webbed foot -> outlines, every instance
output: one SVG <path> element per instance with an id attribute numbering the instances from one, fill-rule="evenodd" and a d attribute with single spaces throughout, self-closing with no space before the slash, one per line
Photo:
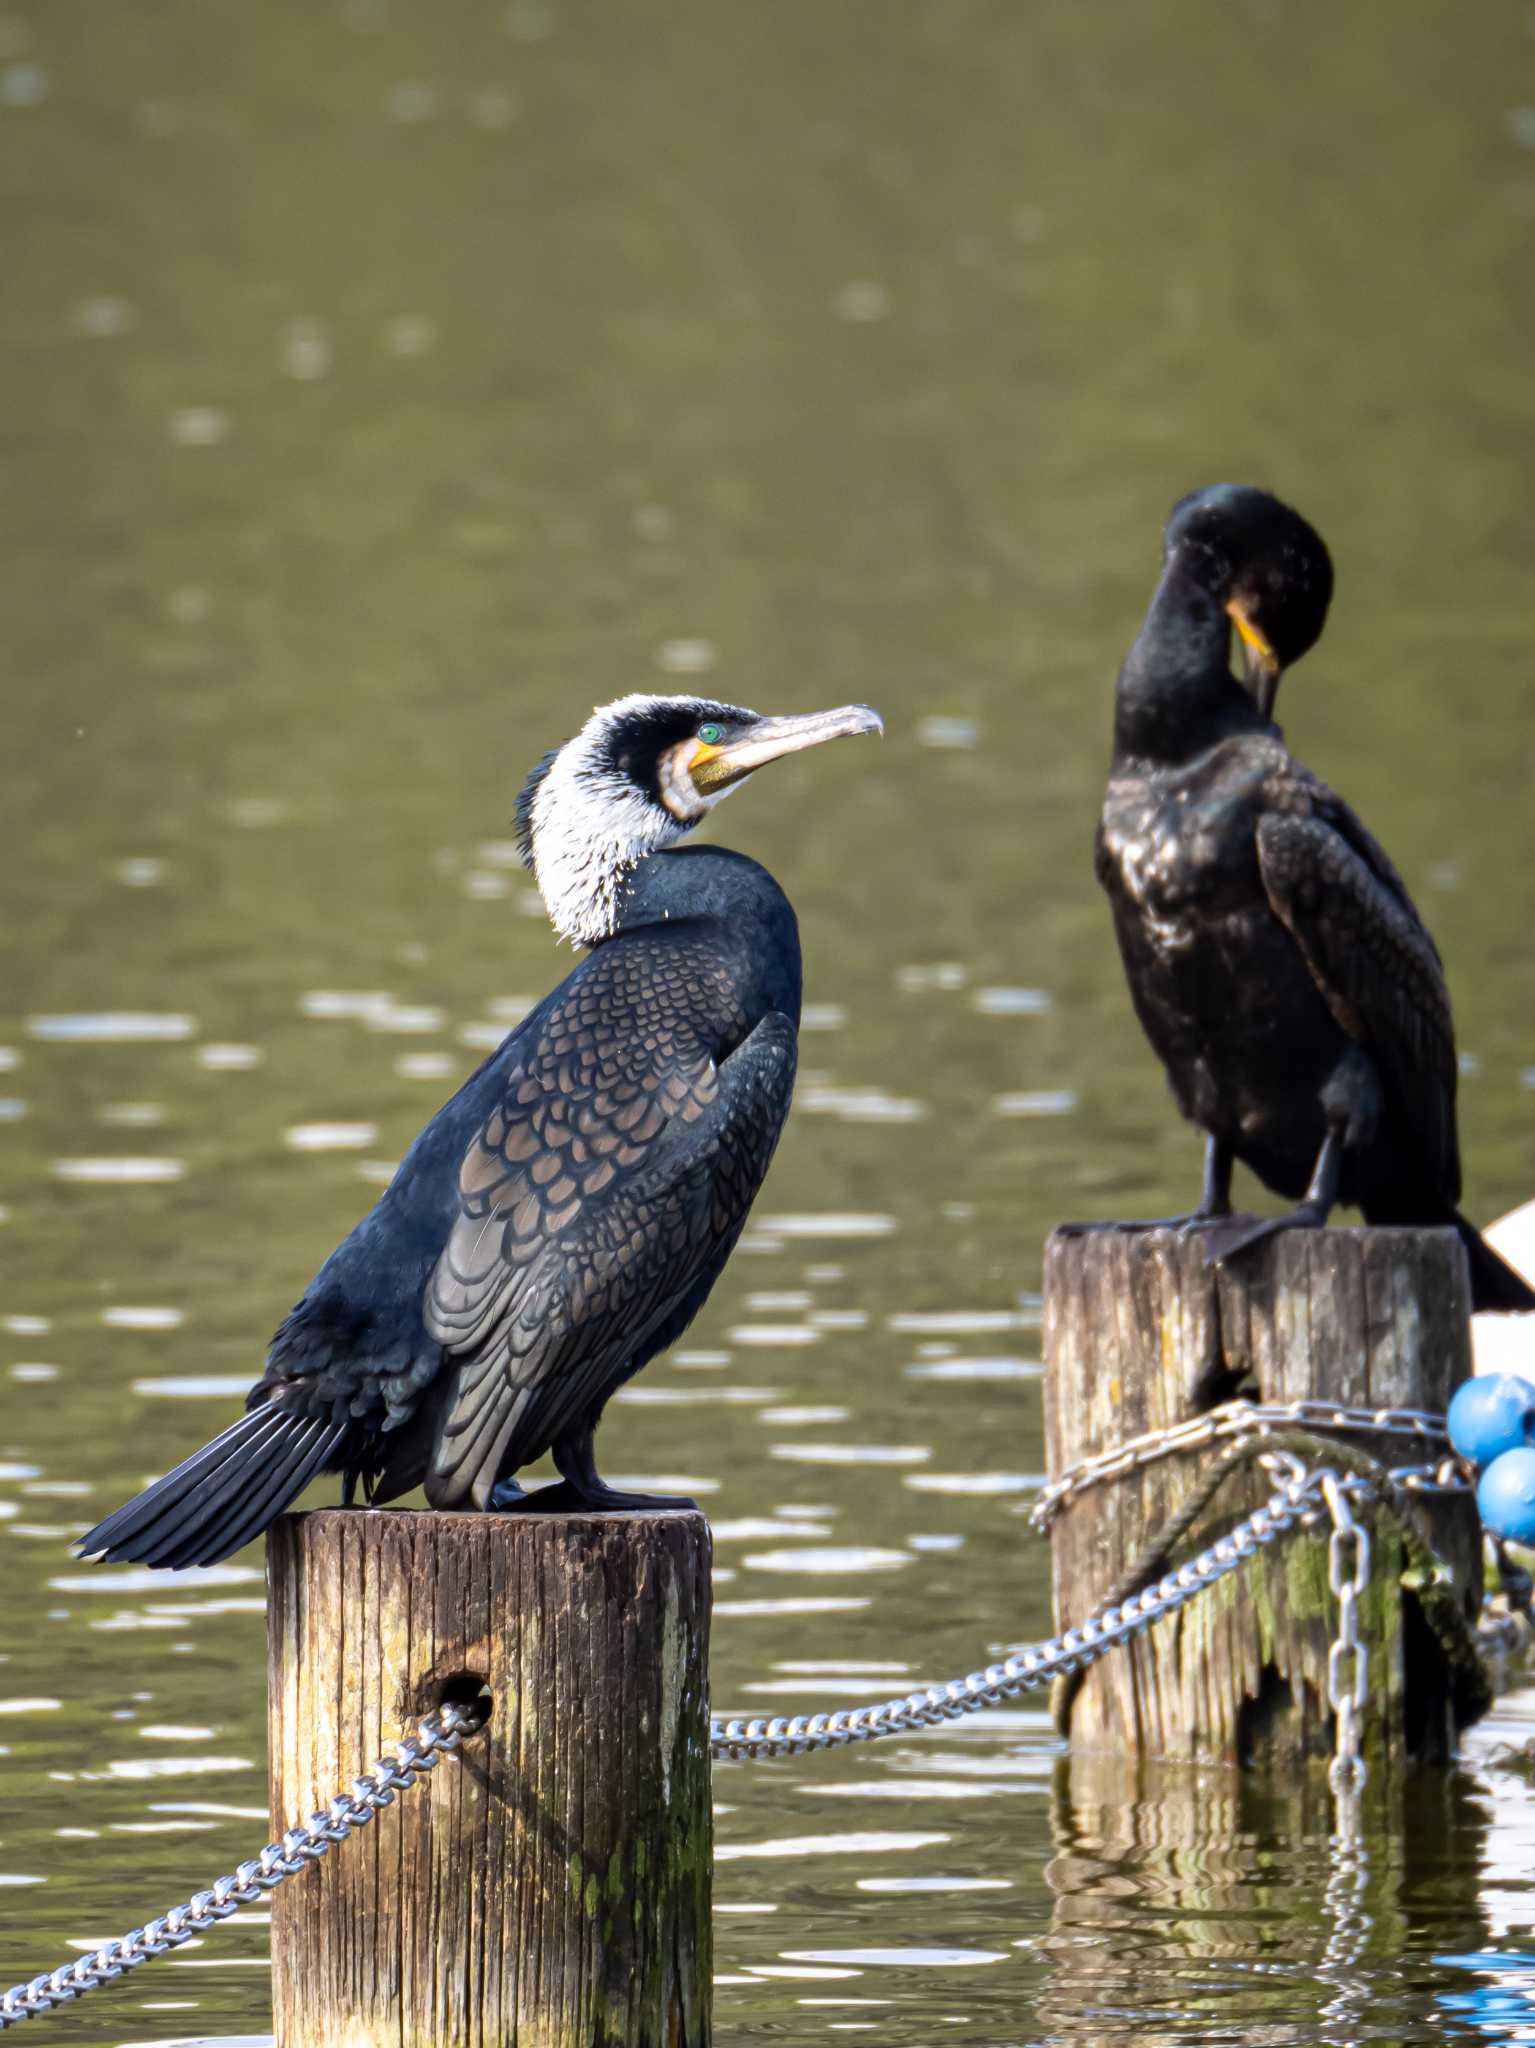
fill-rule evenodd
<path id="1" fill-rule="evenodd" d="M 1311 1181 L 1299 1206 L 1284 1216 L 1266 1219 L 1235 1217 L 1205 1234 L 1203 1249 L 1206 1262 L 1211 1265 L 1223 1264 L 1236 1255 L 1283 1232 L 1300 1229 L 1316 1230 L 1325 1227 L 1340 1197 L 1343 1138 L 1340 1129 L 1330 1127 L 1319 1152 Z"/>
<path id="2" fill-rule="evenodd" d="M 1184 1236 L 1197 1235 L 1234 1219 L 1230 1201 L 1233 1155 L 1221 1141 L 1211 1138 L 1206 1143 L 1203 1183 L 1200 1202 L 1195 1211 L 1180 1215 L 1153 1219 L 1064 1224 L 1057 1227 L 1057 1235 L 1072 1237 L 1109 1232 L 1140 1233 L 1158 1230 L 1172 1231 Z"/>
<path id="3" fill-rule="evenodd" d="M 689 1496 L 628 1492 L 609 1487 L 600 1481 L 597 1490 L 583 1498 L 581 1506 L 588 1511 L 610 1511 L 697 1510 L 698 1503 Z"/>
<path id="4" fill-rule="evenodd" d="M 617 1490 L 598 1479 L 594 1485 L 580 1486 L 567 1478 L 526 1491 L 514 1481 L 501 1480 L 493 1490 L 488 1505 L 493 1512 L 526 1514 L 696 1509 L 697 1504 L 691 1497 L 647 1494 Z"/>
<path id="5" fill-rule="evenodd" d="M 1195 1235 L 1235 1222 L 1254 1220 L 1245 1214 L 1236 1214 L 1228 1209 L 1214 1211 L 1198 1210 L 1184 1214 L 1152 1219 L 1132 1219 L 1113 1221 L 1068 1223 L 1056 1226 L 1055 1235 L 1074 1237 L 1111 1232 L 1138 1234 L 1154 1231 L 1172 1231 L 1185 1236 Z"/>
<path id="6" fill-rule="evenodd" d="M 553 1460 L 563 1479 L 559 1487 L 542 1489 L 537 1497 L 540 1505 L 591 1512 L 681 1509 L 696 1510 L 696 1502 L 685 1496 L 654 1495 L 618 1490 L 602 1479 L 596 1468 L 593 1441 L 595 1424 L 588 1424 L 555 1441 L 552 1447 Z"/>
<path id="7" fill-rule="evenodd" d="M 1202 1244 L 1206 1264 L 1223 1265 L 1243 1252 L 1281 1233 L 1293 1230 L 1324 1228 L 1329 1220 L 1333 1204 L 1307 1200 L 1285 1215 L 1275 1218 L 1233 1217 L 1206 1230 Z"/>

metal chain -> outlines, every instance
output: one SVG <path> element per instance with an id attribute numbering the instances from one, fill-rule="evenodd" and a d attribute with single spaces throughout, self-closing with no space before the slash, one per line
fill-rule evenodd
<path id="1" fill-rule="evenodd" d="M 1359 1598 L 1368 1585 L 1371 1538 L 1350 1504 L 1375 1494 L 1369 1482 L 1325 1467 L 1312 1470 L 1291 1450 L 1274 1448 L 1258 1461 L 1280 1481 L 1270 1499 L 1185 1564 L 1123 1601 L 1104 1605 L 1075 1627 L 969 1675 L 870 1706 L 771 1719 L 711 1718 L 710 1753 L 717 1760 L 755 1760 L 796 1755 L 930 1727 L 994 1705 L 1089 1666 L 1221 1580 L 1265 1547 L 1325 1513 L 1332 1519 L 1328 1581 L 1339 1602 L 1339 1631 L 1328 1658 L 1328 1695 L 1338 1726 L 1330 1779 L 1337 1805 L 1337 1841 L 1362 1855 L 1357 1802 L 1367 1771 L 1360 1749 L 1360 1726 L 1368 1673 L 1368 1650 L 1358 1631 Z M 450 1703 L 420 1721 L 417 1732 L 309 1819 L 186 1903 L 86 1956 L 0 1994 L 0 2030 L 53 2010 L 199 1934 L 308 1867 L 431 1770 L 480 1725 L 475 1714 Z M 1235 1402 L 1192 1424 L 1139 1439 L 1066 1475 L 1035 1504 L 1034 1517 L 1042 1527 L 1061 1504 L 1086 1487 L 1169 1454 L 1249 1431 L 1297 1425 L 1403 1435 L 1422 1440 L 1443 1440 L 1442 1420 L 1419 1410 L 1353 1410 L 1309 1400 L 1277 1406 Z M 1419 1481 L 1424 1491 L 1459 1491 L 1467 1482 L 1451 1460 L 1392 1473 L 1393 1483 Z"/>
<path id="2" fill-rule="evenodd" d="M 1336 1717 L 1335 1748 L 1328 1779 L 1341 1804 L 1343 1796 L 1362 1790 L 1368 1771 L 1361 1752 L 1361 1729 L 1368 1674 L 1369 1651 L 1359 1632 L 1359 1598 L 1368 1588 L 1372 1546 L 1368 1528 L 1355 1517 L 1348 1497 L 1351 1491 L 1330 1472 L 1320 1475 L 1321 1490 L 1332 1524 L 1328 1560 L 1329 1585 L 1339 1604 L 1337 1632 L 1329 1652 L 1327 1686 L 1329 1703 Z"/>
<path id="3" fill-rule="evenodd" d="M 714 1717 L 710 1723 L 711 1755 L 726 1760 L 796 1755 L 928 1727 L 1000 1702 L 1097 1661 L 1238 1568 L 1245 1560 L 1319 1513 L 1332 1472 L 1309 1472 L 1294 1454 L 1276 1450 L 1262 1460 L 1282 1481 L 1270 1499 L 1196 1557 L 1123 1603 L 1108 1605 L 1046 1643 L 1018 1651 L 977 1673 L 873 1706 L 768 1720 Z M 430 1771 L 480 1724 L 473 1714 L 450 1703 L 422 1720 L 416 1732 L 319 1812 L 181 1906 L 89 1954 L 0 1994 L 0 2031 L 61 2006 L 186 1942 L 306 1869 Z"/>
<path id="4" fill-rule="evenodd" d="M 1434 1496 L 1475 1494 L 1477 1481 L 1474 1467 L 1452 1452 L 1433 1464 L 1389 1468 L 1391 1481 L 1411 1493 Z"/>
<path id="5" fill-rule="evenodd" d="M 143 1962 L 162 1955 L 232 1915 L 240 1905 L 257 1902 L 286 1879 L 299 1874 L 394 1801 L 395 1793 L 413 1786 L 479 1726 L 474 1713 L 450 1703 L 422 1719 L 414 1736 L 397 1742 L 395 1749 L 303 1825 L 290 1828 L 280 1840 L 168 1913 L 74 1961 L 0 1994 L 0 2031 L 50 2011 L 120 1977 Z"/>
<path id="6" fill-rule="evenodd" d="M 1323 1510 L 1325 1480 L 1343 1484 L 1331 1471 L 1311 1472 L 1290 1452 L 1273 1452 L 1265 1459 L 1283 1480 L 1269 1500 L 1190 1561 L 1123 1602 L 1102 1607 L 1083 1622 L 1044 1643 L 1015 1652 L 981 1672 L 866 1707 L 771 1719 L 713 1718 L 710 1749 L 717 1760 L 785 1757 L 927 1727 L 989 1707 L 1091 1664 L 1238 1568 L 1245 1560 Z"/>
<path id="7" fill-rule="evenodd" d="M 1035 1528 L 1045 1530 L 1059 1510 L 1091 1487 L 1125 1475 L 1171 1455 L 1205 1449 L 1225 1438 L 1297 1427 L 1310 1431 L 1396 1436 L 1433 1446 L 1447 1443 L 1444 1415 L 1407 1407 L 1362 1408 L 1316 1399 L 1300 1399 L 1283 1403 L 1258 1403 L 1243 1399 L 1231 1401 L 1183 1423 L 1145 1433 L 1071 1468 L 1040 1491 L 1030 1511 Z M 1459 1480 L 1447 1484 L 1446 1473 L 1456 1462 L 1441 1458 L 1432 1466 L 1404 1468 L 1401 1478 L 1413 1491 L 1459 1490 Z"/>
<path id="8" fill-rule="evenodd" d="M 1317 1974 L 1335 1993 L 1320 2009 L 1324 2039 L 1358 2040 L 1358 2028 L 1368 2007 L 1370 1985 L 1357 1971 L 1374 1923 L 1365 1905 L 1371 1865 L 1362 1820 L 1362 1797 L 1368 1769 L 1361 1750 L 1361 1725 L 1369 1670 L 1369 1650 L 1359 1631 L 1359 1602 L 1370 1581 L 1371 1539 L 1368 1526 L 1356 1517 L 1353 1503 L 1378 1499 L 1378 1490 L 1367 1481 L 1338 1482 L 1329 1474 L 1322 1477 L 1322 1493 L 1331 1523 L 1328 1556 L 1328 1584 L 1338 1603 L 1337 1629 L 1328 1657 L 1327 1694 L 1335 1719 L 1334 1753 L 1328 1773 L 1335 1820 L 1328 1841 L 1329 1874 L 1323 1902 L 1331 1928 Z"/>

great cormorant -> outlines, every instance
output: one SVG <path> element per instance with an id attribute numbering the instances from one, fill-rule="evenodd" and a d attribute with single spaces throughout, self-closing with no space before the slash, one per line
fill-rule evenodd
<path id="1" fill-rule="evenodd" d="M 787 1117 L 795 1069 L 802 975 L 796 918 L 780 887 L 757 863 L 725 849 L 675 846 L 725 796 L 763 764 L 832 739 L 883 730 L 877 714 L 860 706 L 780 719 L 697 697 L 632 695 L 596 711 L 579 734 L 535 768 L 518 801 L 519 840 L 558 933 L 592 949 L 418 1134 L 381 1199 L 331 1255 L 278 1331 L 243 1418 L 84 1537 L 82 1552 L 161 1566 L 210 1564 L 252 1540 L 323 1470 L 345 1474 L 345 1492 L 384 1501 L 422 1483 L 433 1506 L 516 1510 L 691 1505 L 615 1492 L 596 1473 L 593 1432 L 612 1392 L 678 1338 L 706 1300 L 743 1227 Z M 562 1480 L 525 1495 L 513 1475 L 549 1451 Z"/>
<path id="2" fill-rule="evenodd" d="M 1134 1006 L 1185 1115 L 1208 1134 L 1203 1198 L 1192 1216 L 1169 1221 L 1201 1229 L 1209 1256 L 1224 1259 L 1280 1229 L 1323 1226 L 1338 1203 L 1357 1205 L 1372 1224 L 1450 1224 L 1466 1245 L 1476 1308 L 1535 1309 L 1535 1294 L 1457 1212 L 1461 1183 L 1456 1118 L 1457 1059 L 1442 961 L 1394 866 L 1348 805 L 1294 759 L 1270 716 L 1281 673 L 1320 636 L 1333 586 L 1329 553 L 1311 526 L 1268 493 L 1223 484 L 1185 497 L 1168 518 L 1162 578 L 1117 682 L 1112 767 L 1097 839 L 1096 874 L 1109 895 Z M 1299 1206 L 1279 1219 L 1232 1218 L 1229 1187 L 1236 1158 Z M 1245 648 L 1247 688 L 1231 676 L 1228 661 L 1233 624 Z"/>

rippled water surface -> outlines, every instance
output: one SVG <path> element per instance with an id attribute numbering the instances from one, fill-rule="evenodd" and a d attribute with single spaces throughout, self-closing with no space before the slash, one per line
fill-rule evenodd
<path id="1" fill-rule="evenodd" d="M 774 867 L 802 913 L 808 1000 L 798 1107 L 747 1240 L 684 1348 L 652 1368 L 604 1424 L 607 1466 L 695 1490 L 717 1523 L 716 1705 L 766 1711 L 887 1694 L 1048 1630 L 1045 1560 L 1020 1516 L 1040 1473 L 1038 1247 L 1063 1215 L 1152 1213 L 1187 1200 L 1198 1166 L 1129 1012 L 1089 860 L 1113 672 L 1151 583 L 1165 507 L 1195 482 L 1253 475 L 1295 495 L 1333 542 L 1341 585 L 1327 642 L 1286 688 L 1291 740 L 1355 798 L 1399 858 L 1441 940 L 1459 1008 L 1469 1209 L 1490 1217 L 1535 1190 L 1535 726 L 1530 713 L 1535 42 L 1529 10 L 1284 0 L 581 7 L 554 0 L 37 2 L 0 13 L 0 167 L 6 205 L 0 439 L 6 773 L 0 889 L 8 958 L 0 1005 L 0 1984 L 136 1924 L 265 1840 L 260 1551 L 193 1580 L 81 1567 L 69 1539 L 232 1416 L 270 1330 L 453 1083 L 565 969 L 507 842 L 522 774 L 599 699 L 674 683 L 781 710 L 866 698 L 887 713 L 889 739 L 775 767 L 711 828 Z M 1374 1818 L 1362 1942 L 1329 1915 L 1326 1807 L 1314 1791 L 1064 1765 L 1042 1705 L 870 1751 L 720 1773 L 716 2034 L 723 2043 L 881 2042 L 1535 2040 L 1535 1802 L 1506 1754 L 1535 1734 L 1535 1695 L 1513 1696 L 1475 1739 L 1467 1766 Z M 261 2041 L 269 2029 L 262 1915 L 252 1912 L 44 2027 L 57 2042 Z"/>

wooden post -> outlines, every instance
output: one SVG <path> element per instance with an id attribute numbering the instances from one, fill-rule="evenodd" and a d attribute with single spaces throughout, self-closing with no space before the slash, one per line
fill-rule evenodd
<path id="1" fill-rule="evenodd" d="M 320 1807 L 444 1698 L 490 1693 L 490 1722 L 368 1827 L 273 1895 L 273 1997 L 277 2048 L 657 2048 L 705 2048 L 710 2038 L 712 1837 L 707 1672 L 711 1540 L 703 1516 L 686 1512 L 539 1517 L 326 1509 L 282 1518 L 269 1534 L 270 1793 L 274 1830 Z"/>
<path id="2" fill-rule="evenodd" d="M 1052 1475 L 1142 1433 L 1184 1420 L 1244 1391 L 1269 1402 L 1316 1397 L 1354 1406 L 1407 1406 L 1443 1412 L 1453 1389 L 1471 1370 L 1465 1255 L 1449 1229 L 1369 1229 L 1284 1232 L 1218 1270 L 1206 1265 L 1198 1239 L 1163 1230 L 1051 1237 L 1045 1253 L 1045 1407 L 1048 1459 Z M 1076 1749 L 1200 1762 L 1286 1761 L 1328 1754 L 1333 1740 L 1325 1677 L 1337 1606 L 1328 1590 L 1325 1537 L 1298 1536 L 1276 1546 L 1056 1694 L 1057 1717 Z M 1373 1575 L 1362 1616 L 1370 1657 L 1365 1753 L 1377 1767 L 1448 1758 L 1465 1705 L 1417 1601 L 1401 1582 L 1408 1563 L 1391 1513 L 1372 1511 Z M 1056 1623 L 1076 1621 L 1108 1595 L 1189 1493 L 1201 1461 L 1178 1455 L 1087 1491 L 1058 1515 L 1051 1532 Z M 1474 1502 L 1466 1496 L 1423 1502 L 1418 1524 L 1454 1572 L 1456 1597 L 1474 1620 L 1481 1592 L 1481 1542 Z M 1274 1490 L 1259 1469 L 1232 1476 L 1188 1542 L 1206 1542 Z M 1356 1446 L 1390 1464 L 1433 1462 L 1434 1447 L 1355 1436 Z"/>

